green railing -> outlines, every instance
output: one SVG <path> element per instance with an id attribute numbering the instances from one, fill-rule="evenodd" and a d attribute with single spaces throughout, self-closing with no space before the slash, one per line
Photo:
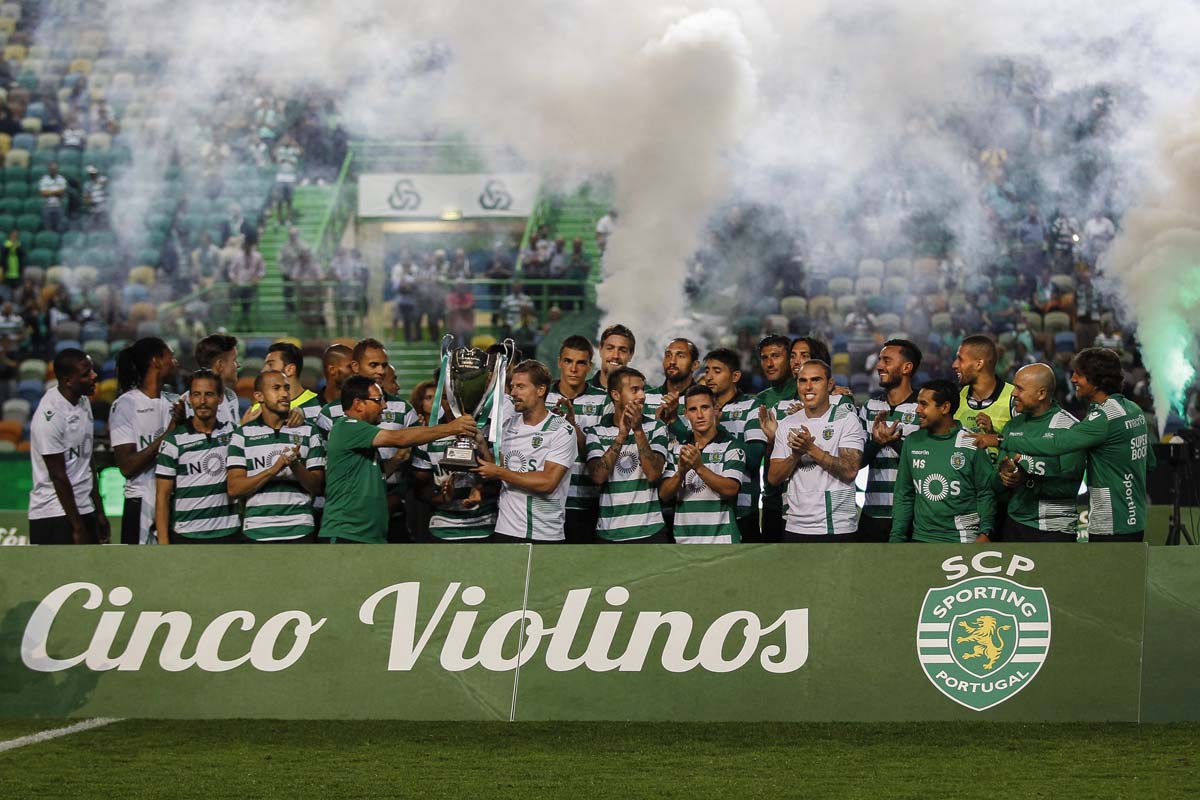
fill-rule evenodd
<path id="1" fill-rule="evenodd" d="M 500 148 L 482 148 L 469 144 L 464 140 L 382 142 L 355 140 L 349 145 L 360 171 L 387 171 L 421 173 L 459 174 L 475 172 L 520 170 L 529 166 L 511 150 Z"/>
<path id="2" fill-rule="evenodd" d="M 251 300 L 250 314 L 244 314 L 241 301 L 230 284 L 221 282 L 199 290 L 171 303 L 160 305 L 158 316 L 164 327 L 171 327 L 181 318 L 192 324 L 198 310 L 204 315 L 198 319 L 209 332 L 220 328 L 241 333 L 251 333 L 268 337 L 272 335 L 290 335 L 302 338 L 336 335 L 359 335 L 362 325 L 362 314 L 353 301 L 360 295 L 353 294 L 356 288 L 334 280 L 259 285 Z"/>
<path id="3" fill-rule="evenodd" d="M 354 181 L 350 179 L 351 167 L 355 157 L 355 150 L 350 150 L 344 160 L 334 187 L 334 199 L 320 225 L 316 239 L 316 256 L 319 263 L 329 263 L 337 251 L 345 226 L 355 214 L 356 186 Z"/>

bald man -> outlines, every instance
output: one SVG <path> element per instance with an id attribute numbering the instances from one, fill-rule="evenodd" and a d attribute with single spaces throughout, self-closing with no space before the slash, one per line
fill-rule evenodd
<path id="1" fill-rule="evenodd" d="M 1056 383 L 1053 371 L 1048 365 L 1039 363 L 1021 368 L 1015 375 L 1012 391 L 1015 414 L 1006 426 L 999 452 L 1000 464 L 996 482 L 998 505 L 1007 508 L 1007 519 L 1002 523 L 1001 538 L 1007 542 L 1072 542 L 1076 541 L 1079 516 L 1077 501 L 1086 460 L 1082 451 L 1056 456 L 1019 455 L 1017 443 L 1024 440 L 1044 438 L 1048 431 L 1071 428 L 1078 420 L 1055 403 Z"/>
<path id="2" fill-rule="evenodd" d="M 353 350 L 345 344 L 332 344 L 324 351 L 322 360 L 325 380 L 325 386 L 319 398 L 323 404 L 315 417 L 314 422 L 321 431 L 323 436 L 327 436 L 332 426 L 333 413 L 331 409 L 336 406 L 340 413 L 342 383 L 353 373 Z"/>

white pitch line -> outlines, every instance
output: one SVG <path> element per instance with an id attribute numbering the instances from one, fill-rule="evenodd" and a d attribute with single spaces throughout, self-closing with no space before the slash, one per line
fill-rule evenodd
<path id="1" fill-rule="evenodd" d="M 49 730 L 5 741 L 0 741 L 0 752 L 16 749 L 27 745 L 36 744 L 77 733 L 98 728 L 121 721 L 119 718 L 95 718 L 62 728 Z"/>

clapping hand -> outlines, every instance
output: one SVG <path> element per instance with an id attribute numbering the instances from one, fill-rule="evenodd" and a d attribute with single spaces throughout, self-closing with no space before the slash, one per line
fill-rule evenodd
<path id="1" fill-rule="evenodd" d="M 694 445 L 690 444 L 686 444 L 681 447 L 679 455 L 679 471 L 684 472 L 694 469 L 700 463 L 700 450 Z"/>
<path id="2" fill-rule="evenodd" d="M 900 420 L 889 426 L 886 421 L 887 412 L 881 411 L 876 417 L 872 426 L 872 438 L 877 445 L 884 447 L 899 441 L 902 437 L 900 430 Z"/>

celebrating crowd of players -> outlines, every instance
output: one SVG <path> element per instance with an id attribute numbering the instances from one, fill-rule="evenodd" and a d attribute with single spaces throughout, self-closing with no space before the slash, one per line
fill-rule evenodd
<path id="1" fill-rule="evenodd" d="M 302 352 L 288 341 L 272 345 L 254 384 L 253 407 L 239 415 L 237 340 L 219 333 L 199 341 L 183 398 L 169 394 L 178 366 L 174 352 L 159 338 L 140 339 L 120 355 L 117 375 L 124 391 L 110 409 L 109 430 L 114 457 L 127 483 L 121 530 L 114 536 L 101 509 L 92 461 L 94 365 L 84 352 L 67 348 L 54 359 L 57 386 L 46 393 L 34 414 L 31 434 L 34 487 L 30 499 L 30 539 L 33 544 L 104 543 L 508 542 L 627 543 L 1076 541 L 1080 516 L 1076 498 L 1085 475 L 1089 495 L 1089 542 L 1142 541 L 1146 522 L 1146 474 L 1154 465 L 1150 431 L 1140 409 L 1121 395 L 1123 376 L 1119 357 L 1109 349 L 1084 349 L 1071 362 L 1074 391 L 1091 406 L 1081 421 L 1057 406 L 1054 372 L 1042 363 L 1021 368 L 1010 385 L 995 375 L 996 345 L 985 335 L 964 338 L 954 363 L 957 382 L 938 379 L 914 386 L 922 353 L 907 339 L 884 342 L 876 366 L 883 392 L 860 407 L 833 379 L 828 348 L 819 339 L 768 336 L 758 344 L 760 367 L 770 386 L 755 396 L 738 390 L 743 368 L 736 352 L 720 348 L 703 355 L 685 338 L 667 344 L 659 386 L 630 365 L 637 343 L 632 330 L 618 324 L 605 329 L 596 348 L 586 337 L 570 336 L 560 344 L 557 380 L 544 363 L 527 359 L 509 365 L 502 402 L 480 416 L 500 415 L 499 435 L 489 442 L 485 420 L 453 416 L 432 385 L 419 386 L 410 403 L 400 397 L 385 347 L 373 338 L 325 350 L 321 394 L 301 388 Z M 441 463 L 454 437 L 474 438 L 478 465 L 470 470 L 444 470 Z M 857 505 L 855 480 L 866 467 L 865 505 Z"/>

